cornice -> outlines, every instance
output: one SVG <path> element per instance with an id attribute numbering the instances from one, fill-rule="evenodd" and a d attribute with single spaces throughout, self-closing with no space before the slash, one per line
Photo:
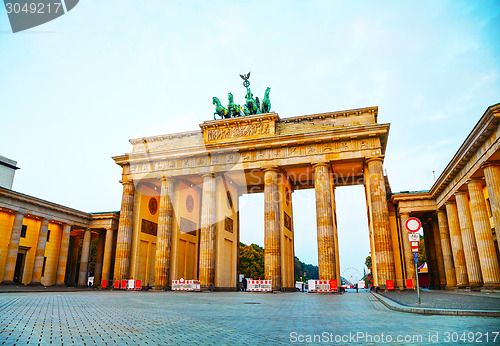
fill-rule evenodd
<path id="1" fill-rule="evenodd" d="M 495 130 L 500 120 L 500 103 L 498 103 L 489 107 L 469 134 L 449 163 L 438 178 L 430 190 L 431 195 L 436 198 L 456 176 L 474 154 Z"/>
<path id="2" fill-rule="evenodd" d="M 113 159 L 118 165 L 123 166 L 131 162 L 140 163 L 167 159 L 165 158 L 175 159 L 210 154 L 215 154 L 227 152 L 241 152 L 249 150 L 264 149 L 276 147 L 311 144 L 312 143 L 331 142 L 335 141 L 376 137 L 380 137 L 382 141 L 382 155 L 385 151 L 390 124 L 370 124 L 365 125 L 297 134 L 290 134 L 268 137 L 253 139 L 247 139 L 224 143 L 173 149 L 169 149 L 145 152 L 135 152 L 113 157 Z"/>
<path id="3" fill-rule="evenodd" d="M 51 210 L 74 216 L 88 220 L 91 218 L 91 214 L 80 211 L 64 206 L 44 200 L 31 196 L 27 195 L 11 190 L 0 187 L 0 195 L 13 200 L 17 200 L 26 203 L 34 205 Z"/>

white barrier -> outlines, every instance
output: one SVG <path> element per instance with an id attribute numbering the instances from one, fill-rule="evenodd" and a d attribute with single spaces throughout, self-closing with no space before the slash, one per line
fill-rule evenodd
<path id="1" fill-rule="evenodd" d="M 182 278 L 178 279 L 180 280 L 172 280 L 172 290 L 187 291 L 200 291 L 200 281 L 196 280 L 186 280 Z"/>
<path id="2" fill-rule="evenodd" d="M 254 292 L 268 292 L 272 291 L 272 281 L 270 280 L 248 280 L 247 283 L 247 291 Z"/>
<path id="3" fill-rule="evenodd" d="M 308 283 L 308 288 L 309 292 L 334 292 L 338 291 L 338 287 L 336 285 L 336 280 L 309 280 Z"/>

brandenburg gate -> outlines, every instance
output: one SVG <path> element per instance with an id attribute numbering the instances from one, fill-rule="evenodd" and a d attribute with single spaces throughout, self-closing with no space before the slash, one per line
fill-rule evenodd
<path id="1" fill-rule="evenodd" d="M 113 159 L 122 169 L 123 193 L 117 239 L 114 273 L 114 280 L 133 278 L 160 289 L 170 286 L 170 282 L 180 278 L 200 280 L 202 287 L 220 290 L 236 290 L 238 282 L 239 211 L 238 196 L 249 193 L 264 193 L 265 207 L 265 279 L 272 280 L 273 289 L 294 290 L 294 234 L 292 204 L 293 190 L 315 188 L 319 276 L 325 280 L 336 279 L 340 282 L 339 250 L 338 244 L 334 192 L 337 186 L 361 184 L 365 186 L 372 260 L 375 286 L 385 287 L 386 280 L 396 280 L 401 274 L 404 260 L 401 256 L 395 211 L 387 199 L 389 186 L 382 167 L 390 124 L 377 124 L 378 107 L 366 108 L 280 119 L 277 113 L 271 112 L 203 122 L 197 131 L 135 139 L 130 141 L 133 146 L 132 152 Z"/>

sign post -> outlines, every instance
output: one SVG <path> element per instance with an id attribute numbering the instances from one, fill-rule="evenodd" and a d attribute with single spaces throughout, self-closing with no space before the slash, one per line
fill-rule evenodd
<path id="1" fill-rule="evenodd" d="M 415 265 L 416 275 L 416 284 L 418 300 L 418 304 L 421 304 L 421 300 L 420 296 L 419 287 L 418 268 L 418 252 L 413 252 L 414 261 Z"/>
<path id="2" fill-rule="evenodd" d="M 418 304 L 421 304 L 420 292 L 419 288 L 418 265 L 418 258 L 419 246 L 420 236 L 416 233 L 422 226 L 420 220 L 414 217 L 409 217 L 405 223 L 405 227 L 409 233 L 408 234 L 415 265 L 416 277 L 416 285 L 418 300 Z"/>

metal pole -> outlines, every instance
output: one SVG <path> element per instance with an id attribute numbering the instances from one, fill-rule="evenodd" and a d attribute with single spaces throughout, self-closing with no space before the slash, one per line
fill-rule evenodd
<path id="1" fill-rule="evenodd" d="M 418 300 L 418 304 L 421 304 L 421 301 L 419 289 L 419 285 L 418 270 L 418 265 L 419 264 L 415 263 L 416 275 L 416 280 L 417 292 Z"/>

